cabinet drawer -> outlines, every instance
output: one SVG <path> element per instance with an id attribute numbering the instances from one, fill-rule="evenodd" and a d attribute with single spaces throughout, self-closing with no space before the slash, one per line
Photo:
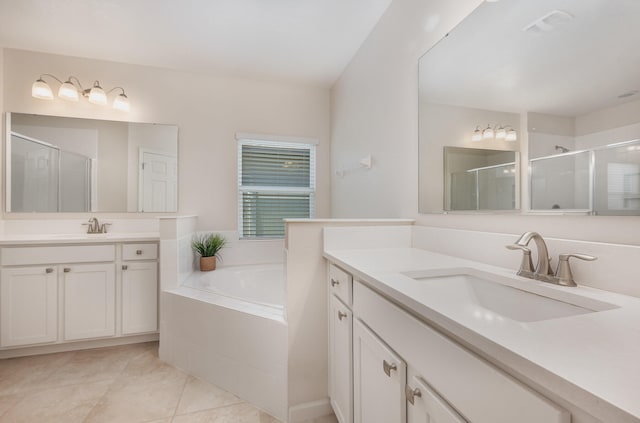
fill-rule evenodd
<path id="1" fill-rule="evenodd" d="M 379 336 L 392 346 L 396 352 L 406 360 L 409 366 L 414 368 L 435 391 L 444 398 L 469 421 L 476 423 L 569 423 L 571 418 L 569 413 L 468 350 L 446 337 L 391 303 L 361 283 L 357 281 L 354 285 L 354 312 Z"/>
<path id="2" fill-rule="evenodd" d="M 1 248 L 1 265 L 34 265 L 45 264 L 68 263 L 105 262 L 115 260 L 115 245 L 87 245 L 63 246 L 60 245 L 56 246 L 15 247 Z"/>
<path id="3" fill-rule="evenodd" d="M 352 303 L 352 290 L 353 280 L 352 276 L 335 265 L 331 264 L 329 271 L 329 286 L 330 292 L 334 294 L 350 307 Z"/>
<path id="4" fill-rule="evenodd" d="M 158 245 L 155 243 L 145 243 L 143 244 L 124 244 L 122 247 L 123 260 L 146 260 L 157 259 L 158 255 Z"/>

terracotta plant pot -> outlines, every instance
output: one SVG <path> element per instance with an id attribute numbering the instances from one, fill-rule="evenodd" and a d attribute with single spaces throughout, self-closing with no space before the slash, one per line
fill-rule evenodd
<path id="1" fill-rule="evenodd" d="M 203 271 L 211 271 L 216 269 L 216 258 L 217 257 L 214 256 L 210 257 L 201 257 L 200 260 L 200 270 Z"/>

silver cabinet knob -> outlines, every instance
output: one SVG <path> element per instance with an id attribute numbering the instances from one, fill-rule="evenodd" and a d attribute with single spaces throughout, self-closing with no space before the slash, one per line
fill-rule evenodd
<path id="1" fill-rule="evenodd" d="M 407 401 L 412 405 L 416 404 L 415 403 L 415 397 L 422 397 L 421 391 L 417 388 L 413 389 L 407 384 L 406 386 L 405 384 L 405 395 L 407 399 Z"/>
<path id="2" fill-rule="evenodd" d="M 143 254 L 143 250 L 136 250 L 136 254 L 138 255 L 142 255 Z"/>
<path id="3" fill-rule="evenodd" d="M 46 268 L 46 272 L 47 274 L 52 273 L 53 273 L 54 269 L 52 268 Z"/>
<path id="4" fill-rule="evenodd" d="M 331 286 L 334 287 L 340 283 L 339 281 L 333 278 L 331 278 Z"/>
<path id="5" fill-rule="evenodd" d="M 127 270 L 128 269 L 128 265 L 122 265 L 122 270 Z"/>
<path id="6" fill-rule="evenodd" d="M 385 360 L 383 360 L 383 369 L 385 373 L 388 377 L 391 377 L 391 371 L 396 371 L 397 369 L 397 365 L 394 363 L 390 363 Z"/>
<path id="7" fill-rule="evenodd" d="M 343 320 L 346 316 L 347 318 L 347 313 L 341 312 L 343 311 L 338 310 L 338 318 L 339 320 Z"/>
<path id="8" fill-rule="evenodd" d="M 71 270 L 71 268 L 65 268 L 63 270 L 65 273 L 69 273 Z"/>

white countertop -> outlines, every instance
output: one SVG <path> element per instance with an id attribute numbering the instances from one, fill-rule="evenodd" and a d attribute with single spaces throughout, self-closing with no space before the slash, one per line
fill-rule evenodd
<path id="1" fill-rule="evenodd" d="M 515 270 L 502 268 L 413 248 L 331 250 L 325 252 L 324 256 L 383 294 L 459 340 L 467 346 L 511 373 L 522 376 L 532 383 L 537 384 L 605 422 L 640 422 L 640 299 L 585 287 L 566 288 L 515 276 Z M 480 315 L 472 316 L 441 300 L 421 282 L 411 278 L 401 272 L 445 270 L 452 268 L 464 268 L 475 269 L 511 279 L 526 286 L 557 290 L 558 295 L 570 297 L 574 295 L 615 305 L 615 309 L 533 322 L 523 322 Z"/>
<path id="2" fill-rule="evenodd" d="M 17 245 L 68 244 L 89 243 L 133 242 L 150 242 L 159 240 L 159 233 L 155 232 L 145 232 L 143 233 L 118 233 L 96 234 L 77 233 L 69 234 L 0 234 L 0 246 Z"/>

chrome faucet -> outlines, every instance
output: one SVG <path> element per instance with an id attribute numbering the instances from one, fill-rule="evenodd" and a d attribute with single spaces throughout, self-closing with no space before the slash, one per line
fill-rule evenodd
<path id="1" fill-rule="evenodd" d="M 577 286 L 574 280 L 569 263 L 569 259 L 573 257 L 589 261 L 596 260 L 596 257 L 584 254 L 560 254 L 558 266 L 555 273 L 553 271 L 551 267 L 551 259 L 545 242 L 541 235 L 535 232 L 526 232 L 513 244 L 505 247 L 514 250 L 520 250 L 524 253 L 521 264 L 517 274 L 521 276 L 533 279 L 565 286 Z M 531 251 L 528 245 L 532 239 L 536 245 L 538 260 L 534 269 L 531 258 Z"/>
<path id="2" fill-rule="evenodd" d="M 88 222 L 89 223 L 84 223 L 82 224 L 88 226 L 87 230 L 87 234 L 98 234 L 107 233 L 107 226 L 112 224 L 106 223 L 100 224 L 97 218 L 95 217 L 91 217 Z"/>

